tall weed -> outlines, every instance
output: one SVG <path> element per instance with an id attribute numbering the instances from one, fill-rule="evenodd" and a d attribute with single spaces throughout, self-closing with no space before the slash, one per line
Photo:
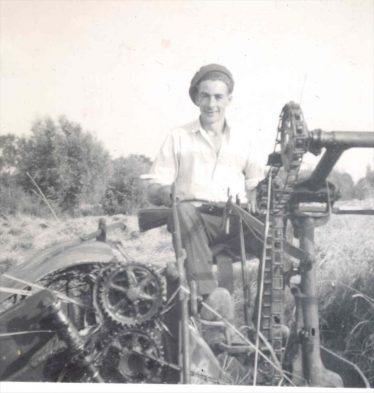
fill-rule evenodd
<path id="1" fill-rule="evenodd" d="M 321 327 L 322 338 L 330 348 L 339 352 L 358 365 L 370 380 L 372 385 L 374 381 L 374 227 L 374 218 L 369 216 L 334 216 L 326 226 L 317 229 L 316 236 L 318 270 L 317 270 Z"/>
<path id="2" fill-rule="evenodd" d="M 0 188 L 0 213 L 6 216 L 10 215 L 23 214 L 32 216 L 43 217 L 50 217 L 51 213 L 40 196 L 36 193 L 28 193 L 23 190 L 20 186 L 13 184 L 6 185 L 2 184 Z M 54 203 L 50 201 L 52 204 Z"/>

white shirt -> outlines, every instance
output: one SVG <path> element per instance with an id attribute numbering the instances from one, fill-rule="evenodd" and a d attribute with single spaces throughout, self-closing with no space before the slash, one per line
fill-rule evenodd
<path id="1" fill-rule="evenodd" d="M 221 147 L 217 154 L 207 132 L 203 129 L 199 120 L 197 120 L 181 127 L 174 129 L 168 136 L 162 146 L 158 155 L 155 160 L 151 169 L 152 183 L 158 183 L 164 185 L 170 185 L 175 182 L 176 186 L 176 195 L 180 200 L 195 199 L 216 202 L 227 202 L 228 192 L 234 197 L 238 196 L 243 203 L 248 202 L 247 193 L 251 191 L 263 177 L 263 172 L 258 164 L 254 162 L 252 153 L 255 148 L 251 142 L 248 133 L 244 133 L 237 130 L 232 130 L 226 125 L 223 135 Z"/>

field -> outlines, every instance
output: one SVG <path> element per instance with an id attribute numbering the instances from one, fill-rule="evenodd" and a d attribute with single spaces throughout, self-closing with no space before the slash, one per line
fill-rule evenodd
<path id="1" fill-rule="evenodd" d="M 323 344 L 358 364 L 373 386 L 374 380 L 374 218 L 369 216 L 333 216 L 327 224 L 317 228 L 315 237 L 317 258 L 317 269 L 320 315 L 320 325 Z M 0 274 L 5 272 L 15 265 L 26 261 L 36 252 L 54 244 L 93 232 L 97 229 L 98 217 L 83 217 L 58 221 L 21 215 L 8 217 L 0 215 Z M 174 259 L 174 254 L 169 233 L 163 228 L 154 229 L 145 233 L 138 233 L 136 217 L 119 215 L 106 218 L 108 224 L 122 220 L 128 225 L 124 231 L 116 230 L 108 234 L 109 241 L 121 241 L 128 255 L 134 260 L 162 265 Z M 242 297 L 240 288 L 239 269 L 235 268 L 237 284 L 234 295 L 238 316 L 241 312 Z M 249 265 L 252 273 L 251 277 L 252 287 L 255 292 L 257 263 L 253 260 Z M 287 296 L 287 319 L 291 318 L 293 301 L 291 296 Z"/>

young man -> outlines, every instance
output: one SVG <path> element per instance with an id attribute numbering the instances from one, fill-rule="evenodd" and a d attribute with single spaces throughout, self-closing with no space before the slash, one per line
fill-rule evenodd
<path id="1" fill-rule="evenodd" d="M 197 120 L 172 131 L 163 144 L 151 170 L 153 179 L 148 188 L 148 197 L 152 204 L 170 206 L 171 185 L 175 184 L 176 196 L 180 202 L 178 208 L 181 229 L 182 243 L 187 255 L 186 267 L 187 279 L 196 281 L 199 295 L 213 295 L 217 286 L 212 272 L 213 254 L 212 249 L 222 243 L 235 252 L 239 253 L 238 220 L 230 220 L 230 232 L 226 233 L 222 218 L 222 210 L 210 209 L 209 202 L 225 204 L 229 194 L 240 199 L 241 203 L 252 203 L 255 199 L 254 188 L 263 176 L 261 169 L 254 162 L 252 153 L 255 148 L 251 142 L 247 132 L 231 129 L 225 117 L 226 111 L 232 100 L 234 81 L 231 73 L 226 67 L 216 64 L 210 64 L 200 68 L 191 81 L 189 92 L 192 101 L 200 109 L 200 115 Z M 256 254 L 258 245 L 252 237 L 246 236 L 247 247 Z"/>

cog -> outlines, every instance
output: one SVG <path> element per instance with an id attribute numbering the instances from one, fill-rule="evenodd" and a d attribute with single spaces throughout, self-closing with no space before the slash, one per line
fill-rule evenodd
<path id="1" fill-rule="evenodd" d="M 140 330 L 134 329 L 122 329 L 113 335 L 104 343 L 101 357 L 100 373 L 106 382 L 123 383 L 123 382 L 134 383 L 144 382 L 151 383 L 161 383 L 163 370 L 164 358 L 164 351 L 159 339 L 154 333 L 144 329 Z"/>
<path id="2" fill-rule="evenodd" d="M 293 102 L 290 102 L 283 107 L 280 118 L 278 129 L 281 139 L 281 157 L 283 166 L 286 171 L 288 171 L 294 167 L 299 165 L 303 155 L 307 150 L 307 145 L 309 133 L 305 123 L 302 111 L 299 105 Z"/>
<path id="3" fill-rule="evenodd" d="M 103 314 L 111 321 L 122 326 L 132 327 L 141 325 L 154 319 L 159 313 L 164 303 L 166 295 L 166 290 L 164 282 L 153 266 L 138 263 L 131 263 L 127 264 L 118 264 L 109 268 L 104 270 L 102 275 L 98 283 L 98 304 Z"/>

